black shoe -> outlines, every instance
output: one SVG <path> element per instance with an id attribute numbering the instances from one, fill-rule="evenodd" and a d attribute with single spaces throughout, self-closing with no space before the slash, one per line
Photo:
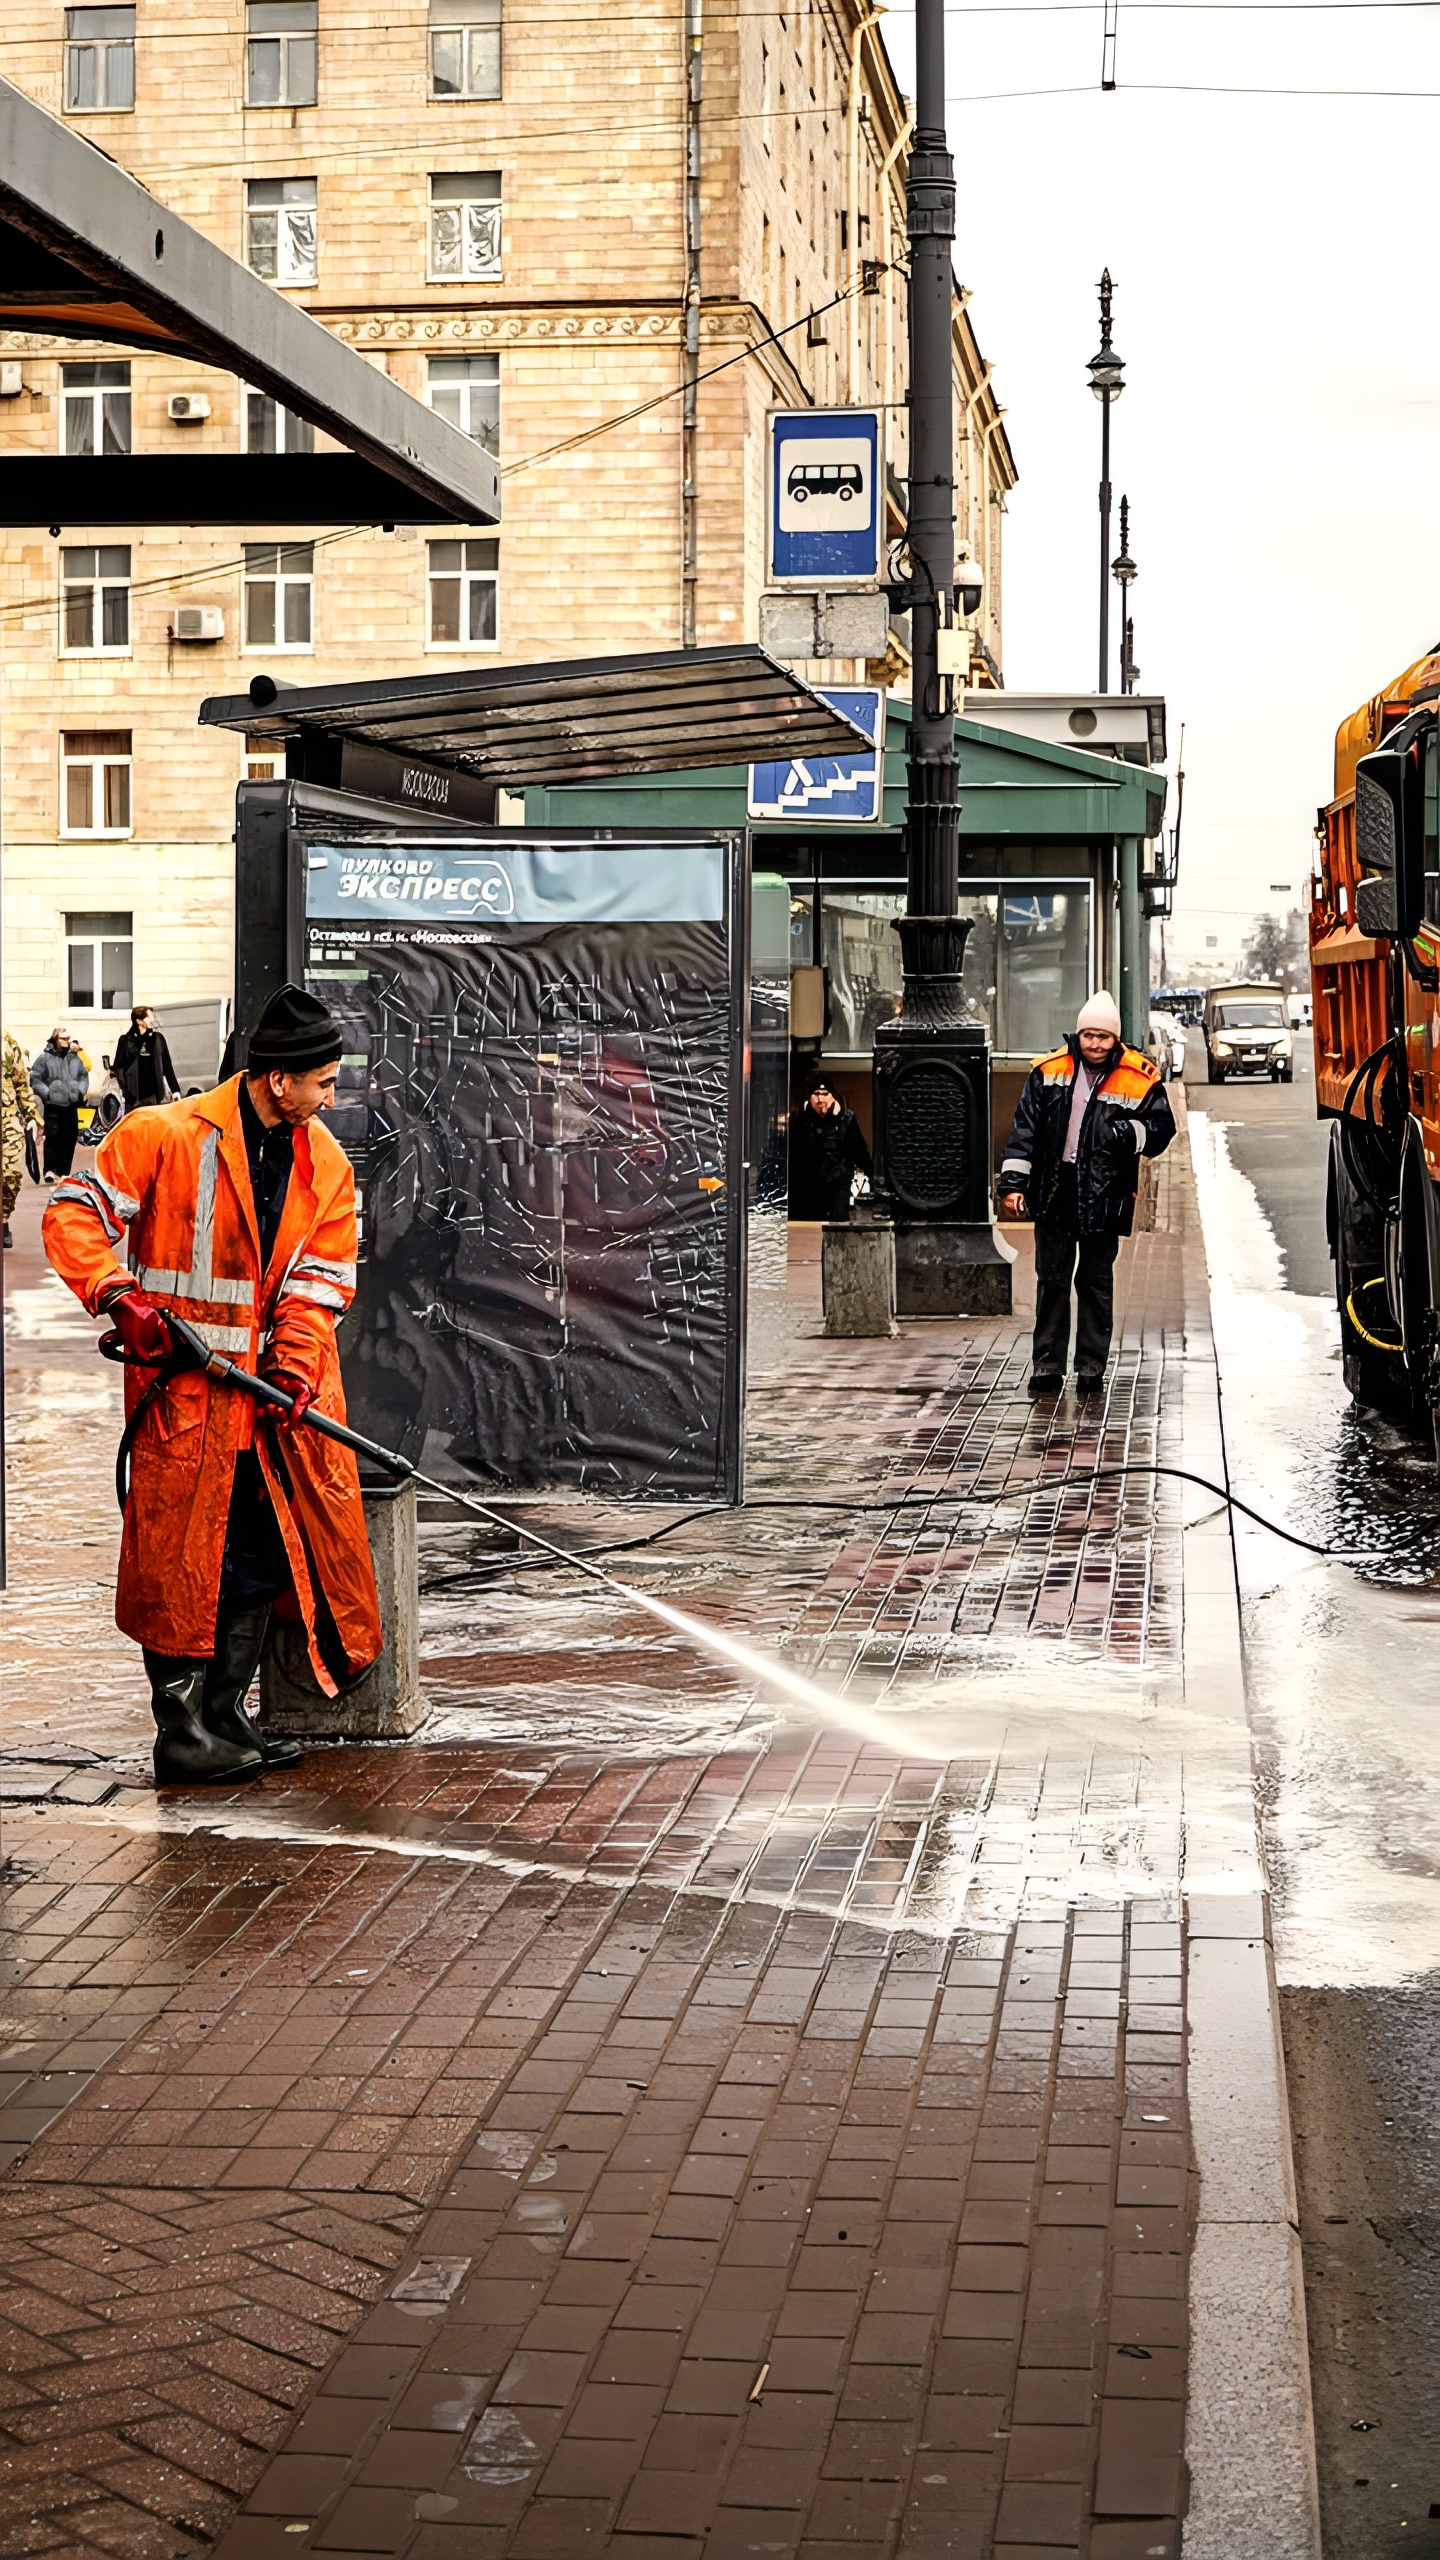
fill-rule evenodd
<path id="1" fill-rule="evenodd" d="M 12 1249 L 14 1240 L 9 1222 L 5 1221 L 3 1227 L 3 1249 Z"/>
<path id="2" fill-rule="evenodd" d="M 157 1730 L 153 1759 L 156 1786 L 236 1783 L 261 1775 L 264 1763 L 257 1744 L 246 1744 L 212 1732 L 201 1717 L 205 1682 L 212 1666 L 208 1660 L 164 1656 L 145 1649 L 143 1658 L 151 1687 L 151 1702 Z"/>
<path id="3" fill-rule="evenodd" d="M 201 1714 L 207 1731 L 236 1749 L 259 1752 L 265 1768 L 294 1766 L 304 1758 L 303 1748 L 297 1741 L 263 1734 L 245 1712 L 244 1702 L 258 1666 L 270 1615 L 270 1602 L 264 1600 L 239 1609 L 221 1610 L 217 1620 L 215 1654 L 206 1668 Z"/>
<path id="4" fill-rule="evenodd" d="M 1077 1373 L 1076 1382 L 1076 1393 L 1081 1396 L 1089 1396 L 1097 1394 L 1103 1390 L 1104 1382 L 1103 1373 Z"/>
<path id="5" fill-rule="evenodd" d="M 1060 1374 L 1036 1370 L 1031 1376 L 1028 1382 L 1028 1393 L 1032 1398 L 1044 1395 L 1058 1394 L 1062 1387 L 1063 1381 Z"/>

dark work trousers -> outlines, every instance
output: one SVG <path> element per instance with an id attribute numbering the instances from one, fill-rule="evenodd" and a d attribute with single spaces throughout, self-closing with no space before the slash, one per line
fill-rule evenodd
<path id="1" fill-rule="evenodd" d="M 1064 1376 L 1068 1365 L 1072 1279 L 1077 1303 L 1075 1368 L 1080 1376 L 1099 1376 L 1109 1354 L 1113 1323 L 1113 1271 L 1119 1244 L 1118 1234 L 1079 1237 L 1074 1167 L 1063 1166 L 1053 1206 L 1059 1214 L 1038 1219 L 1035 1230 L 1036 1276 L 1036 1319 L 1033 1338 L 1033 1369 L 1038 1374 Z"/>
<path id="2" fill-rule="evenodd" d="M 78 1141 L 78 1104 L 50 1105 L 44 1106 L 44 1138 L 43 1171 L 62 1178 L 70 1173 Z"/>

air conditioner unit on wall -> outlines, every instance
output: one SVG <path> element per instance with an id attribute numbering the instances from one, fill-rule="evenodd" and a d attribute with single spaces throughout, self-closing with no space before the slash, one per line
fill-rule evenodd
<path id="1" fill-rule="evenodd" d="M 209 418 L 211 410 L 209 396 L 203 393 L 173 393 L 167 401 L 168 414 L 173 423 L 195 423 Z"/>
<path id="2" fill-rule="evenodd" d="M 223 609 L 213 606 L 181 606 L 176 608 L 172 624 L 172 638 L 178 642 L 209 643 L 224 639 L 225 621 Z"/>

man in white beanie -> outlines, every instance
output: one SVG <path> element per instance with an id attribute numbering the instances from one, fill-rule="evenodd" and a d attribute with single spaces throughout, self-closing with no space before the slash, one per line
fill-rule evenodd
<path id="1" fill-rule="evenodd" d="M 1120 1237 L 1131 1230 L 1141 1157 L 1163 1153 L 1176 1131 L 1163 1080 L 1148 1056 L 1123 1044 L 1120 1014 L 1111 995 L 1101 990 L 1081 1006 L 1074 1035 L 1059 1049 L 1035 1062 L 1021 1095 L 1000 1175 L 1002 1214 L 1035 1221 L 1037 1294 L 1030 1393 L 1037 1396 L 1059 1392 L 1068 1364 L 1072 1281 L 1076 1298 L 1076 1386 L 1083 1396 L 1100 1391 L 1113 1328 L 1113 1271 Z"/>

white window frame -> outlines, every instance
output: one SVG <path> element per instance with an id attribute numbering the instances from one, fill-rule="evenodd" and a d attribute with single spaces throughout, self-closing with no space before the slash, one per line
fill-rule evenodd
<path id="1" fill-rule="evenodd" d="M 318 101 L 318 0 L 247 0 L 246 32 L 245 107 L 262 110 L 316 105 Z M 278 55 L 278 80 L 276 96 L 256 95 L 257 51 L 273 49 Z"/>
<path id="2" fill-rule="evenodd" d="M 314 452 L 314 427 L 268 395 L 242 385 L 246 452 L 300 453 Z M 256 437 L 257 420 L 254 405 L 262 401 L 274 415 L 274 440 L 269 443 Z"/>
<path id="3" fill-rule="evenodd" d="M 437 652 L 460 655 L 499 649 L 499 544 L 494 536 L 444 537 L 427 543 L 427 648 Z M 436 586 L 454 584 L 458 590 L 456 598 L 459 637 L 452 639 L 435 636 Z M 468 637 L 474 599 L 488 591 L 491 600 L 490 618 L 494 626 L 490 636 Z M 459 562 L 438 566 L 437 554 L 459 552 Z M 472 561 L 470 554 L 484 552 L 489 558 Z"/>
<path id="4" fill-rule="evenodd" d="M 429 72 L 431 100 L 442 103 L 501 99 L 503 75 L 502 0 L 429 0 Z M 448 51 L 458 86 L 439 86 L 443 51 Z"/>
<path id="5" fill-rule="evenodd" d="M 246 182 L 246 260 L 252 271 L 281 289 L 312 286 L 318 281 L 318 185 L 314 178 L 253 179 Z M 306 189 L 309 193 L 274 192 Z"/>
<path id="6" fill-rule="evenodd" d="M 498 355 L 484 355 L 428 357 L 427 363 L 426 400 L 432 409 L 489 452 L 498 456 L 500 432 L 500 380 Z M 494 421 L 481 417 L 476 424 L 476 411 L 483 405 L 493 405 Z M 482 404 L 474 395 L 487 391 L 493 394 L 492 403 Z"/>
<path id="7" fill-rule="evenodd" d="M 429 178 L 427 279 L 441 284 L 501 280 L 503 253 L 502 218 L 502 176 L 497 170 L 457 173 L 433 172 Z"/>
<path id="8" fill-rule="evenodd" d="M 64 78 L 65 114 L 69 115 L 133 113 L 135 102 L 135 6 L 94 7 L 82 6 L 65 9 Z M 74 93 L 81 87 L 81 67 L 86 56 L 94 56 L 94 100 L 84 104 Z M 118 27 L 82 29 L 77 21 L 114 21 L 129 19 L 128 33 Z"/>
<path id="9" fill-rule="evenodd" d="M 66 916 L 65 1004 L 68 1011 L 118 1015 L 129 1013 L 133 1001 L 134 971 L 134 912 L 114 911 L 110 917 L 111 924 L 118 924 L 123 913 L 129 929 L 124 933 L 78 933 L 71 930 L 70 915 Z M 106 944 L 128 948 L 130 955 L 128 982 L 115 990 L 115 1001 L 108 1005 L 103 1003 L 103 972 L 102 953 Z M 91 954 L 90 973 L 94 1001 L 88 1002 L 74 995 L 72 987 L 72 953 L 86 950 Z M 70 911 L 74 913 L 102 913 L 106 911 Z"/>
<path id="10" fill-rule="evenodd" d="M 131 588 L 131 549 L 129 545 L 61 546 L 60 655 L 67 657 L 101 655 L 118 656 L 131 654 L 130 592 Z M 107 604 L 116 596 L 123 597 L 124 639 L 112 641 L 104 637 Z M 83 594 L 89 598 L 89 640 L 77 641 L 70 636 L 72 607 Z M 124 569 L 103 567 L 106 558 L 123 558 Z M 88 572 L 70 563 L 91 562 Z"/>
<path id="11" fill-rule="evenodd" d="M 315 601 L 314 543 L 245 544 L 242 583 L 242 654 L 312 654 L 314 650 Z M 273 588 L 274 639 L 250 638 L 251 592 L 265 586 Z M 307 597 L 307 635 L 303 640 L 284 637 L 289 595 L 303 589 Z M 298 554 L 305 554 L 308 564 L 303 570 L 284 565 Z M 273 568 L 263 565 L 266 555 L 275 562 Z"/>
<path id="12" fill-rule="evenodd" d="M 109 734 L 130 738 L 128 731 L 115 733 L 70 731 L 61 733 L 60 768 L 60 837 L 124 839 L 134 834 L 133 746 L 95 751 L 70 750 L 70 738 Z M 103 813 L 107 795 L 106 775 L 109 771 L 125 772 L 125 822 L 119 825 L 71 824 L 69 815 L 71 775 L 87 768 L 90 774 L 90 804 L 92 815 L 97 808 Z"/>
<path id="13" fill-rule="evenodd" d="M 65 453 L 131 452 L 133 408 L 130 362 L 81 362 L 60 366 L 60 450 Z M 72 438 L 72 421 L 89 414 L 89 444 Z M 124 436 L 107 443 L 107 433 L 123 424 Z M 123 413 L 113 405 L 123 401 Z M 76 379 L 88 375 L 92 381 Z"/>

